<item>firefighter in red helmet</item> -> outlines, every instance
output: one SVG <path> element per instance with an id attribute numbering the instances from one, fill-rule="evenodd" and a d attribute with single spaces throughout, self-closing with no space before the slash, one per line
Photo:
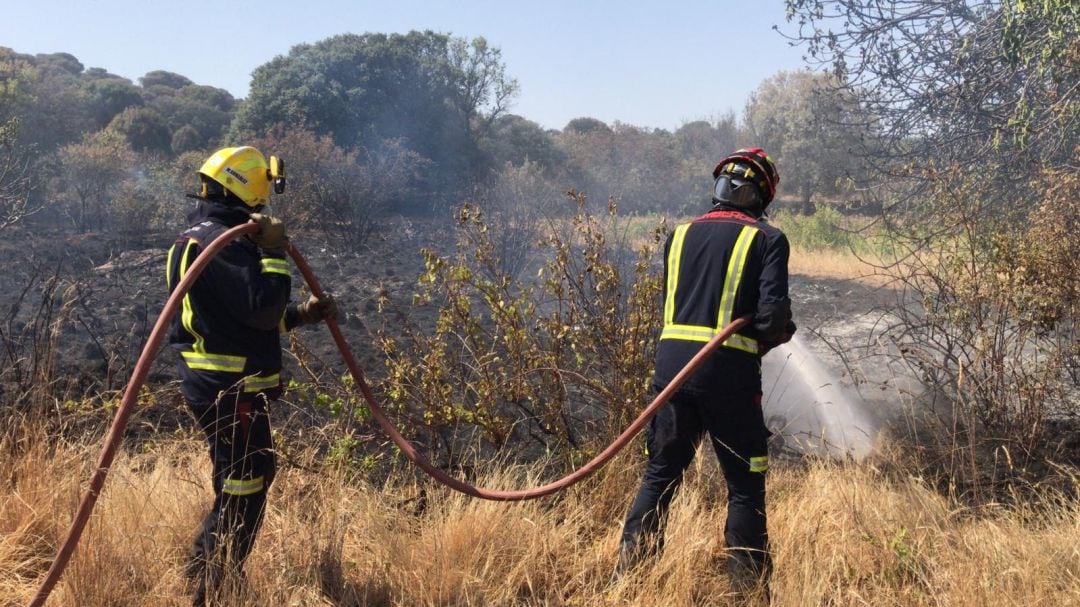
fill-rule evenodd
<path id="1" fill-rule="evenodd" d="M 655 361 L 653 388 L 658 394 L 707 342 L 734 319 L 751 314 L 753 323 L 727 340 L 652 418 L 646 432 L 648 463 L 640 489 L 624 521 L 617 573 L 621 574 L 662 549 L 664 517 L 702 438 L 707 436 L 720 462 L 728 489 L 728 512 L 724 535 L 728 551 L 727 566 L 733 589 L 744 592 L 767 583 L 770 565 L 765 508 L 765 473 L 768 467 L 767 436 L 761 405 L 760 357 L 771 348 L 790 339 L 794 331 L 788 294 L 789 243 L 782 232 L 765 221 L 765 210 L 774 198 L 780 177 L 772 160 L 759 147 L 735 151 L 716 165 L 711 210 L 693 221 L 677 226 L 665 244 L 665 297 L 662 328 Z"/>

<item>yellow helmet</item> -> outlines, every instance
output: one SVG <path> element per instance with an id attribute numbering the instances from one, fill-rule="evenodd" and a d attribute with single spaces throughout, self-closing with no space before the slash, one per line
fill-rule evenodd
<path id="1" fill-rule="evenodd" d="M 260 150 L 248 146 L 225 148 L 218 150 L 204 162 L 198 173 L 217 183 L 252 208 L 267 204 L 272 183 L 275 192 L 281 194 L 285 188 L 285 177 L 284 162 L 276 157 L 271 156 L 269 165 Z M 207 194 L 207 189 L 204 183 L 203 196 Z"/>

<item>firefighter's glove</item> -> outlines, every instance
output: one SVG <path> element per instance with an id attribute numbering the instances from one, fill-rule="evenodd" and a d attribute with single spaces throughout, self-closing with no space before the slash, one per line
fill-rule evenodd
<path id="1" fill-rule="evenodd" d="M 255 243 L 266 252 L 275 255 L 283 255 L 288 240 L 284 223 L 278 218 L 258 213 L 254 213 L 250 216 L 252 221 L 258 224 L 260 229 L 258 233 L 252 236 Z"/>
<path id="2" fill-rule="evenodd" d="M 791 340 L 797 329 L 796 325 L 792 320 L 788 320 L 783 332 L 776 338 L 772 340 L 759 340 L 759 350 L 761 355 L 763 355 L 772 349 Z"/>
<path id="3" fill-rule="evenodd" d="M 316 323 L 324 320 L 328 318 L 336 318 L 338 310 L 336 302 L 332 296 L 328 294 L 320 298 L 313 294 L 306 302 L 302 303 L 297 306 L 297 313 L 301 325 L 307 325 Z"/>
<path id="4" fill-rule="evenodd" d="M 792 320 L 788 320 L 786 324 L 784 332 L 779 339 L 778 343 L 786 343 L 790 341 L 797 330 L 797 326 Z"/>

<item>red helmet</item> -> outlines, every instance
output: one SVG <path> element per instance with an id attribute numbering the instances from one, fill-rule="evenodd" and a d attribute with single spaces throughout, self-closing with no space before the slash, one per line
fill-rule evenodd
<path id="1" fill-rule="evenodd" d="M 774 163 L 763 149 L 755 147 L 737 150 L 719 162 L 713 172 L 714 179 L 718 179 L 721 175 L 729 175 L 752 182 L 757 186 L 763 198 L 762 203 L 765 207 L 773 200 L 780 178 Z"/>

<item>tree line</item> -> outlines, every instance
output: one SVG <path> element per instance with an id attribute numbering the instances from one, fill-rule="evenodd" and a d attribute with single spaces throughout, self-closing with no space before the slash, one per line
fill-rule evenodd
<path id="1" fill-rule="evenodd" d="M 480 37 L 470 40 L 428 31 L 403 34 L 345 34 L 298 46 L 255 69 L 246 100 L 172 72 L 151 71 L 134 82 L 97 67 L 88 68 L 68 53 L 28 55 L 0 47 L 0 141 L 7 170 L 0 174 L 0 195 L 11 218 L 37 209 L 39 218 L 83 231 L 110 229 L 133 235 L 177 221 L 178 204 L 160 204 L 194 188 L 193 169 L 215 147 L 251 142 L 287 159 L 297 187 L 282 201 L 281 212 L 302 223 L 359 243 L 385 213 L 447 212 L 467 201 L 500 209 L 529 207 L 549 211 L 566 204 L 563 195 L 569 188 L 604 202 L 613 195 L 630 212 L 692 213 L 707 201 L 711 165 L 737 146 L 764 145 L 785 169 L 785 189 L 803 202 L 845 195 L 859 169 L 852 150 L 857 132 L 838 128 L 823 116 L 858 112 L 858 107 L 831 95 L 828 75 L 805 72 L 780 73 L 762 83 L 740 119 L 731 113 L 687 123 L 672 131 L 580 117 L 555 130 L 508 112 L 520 88 L 496 49 Z"/>

